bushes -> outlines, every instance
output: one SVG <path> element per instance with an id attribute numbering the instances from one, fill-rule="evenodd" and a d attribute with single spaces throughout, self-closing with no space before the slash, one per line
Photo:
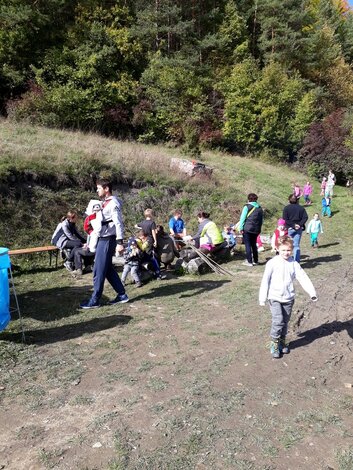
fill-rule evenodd
<path id="1" fill-rule="evenodd" d="M 353 146 L 351 144 L 353 125 L 353 117 L 352 110 L 338 109 L 321 121 L 313 123 L 310 127 L 308 134 L 299 153 L 299 159 L 309 170 L 317 176 L 319 176 L 330 168 L 334 171 L 338 180 L 352 179 L 353 175 Z"/>

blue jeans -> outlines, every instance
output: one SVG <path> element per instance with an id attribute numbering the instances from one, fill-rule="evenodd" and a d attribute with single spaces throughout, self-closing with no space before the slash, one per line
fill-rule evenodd
<path id="1" fill-rule="evenodd" d="M 93 286 L 94 290 L 91 298 L 93 302 L 99 302 L 103 292 L 105 279 L 107 279 L 115 291 L 120 295 L 125 294 L 125 289 L 119 277 L 112 264 L 112 258 L 115 252 L 116 246 L 116 241 L 115 236 L 99 238 L 97 243 L 94 268 L 93 273 Z"/>
<path id="2" fill-rule="evenodd" d="M 288 234 L 293 240 L 293 257 L 295 261 L 300 262 L 300 242 L 302 234 L 302 230 L 301 228 L 297 230 L 292 228 L 288 228 Z"/>

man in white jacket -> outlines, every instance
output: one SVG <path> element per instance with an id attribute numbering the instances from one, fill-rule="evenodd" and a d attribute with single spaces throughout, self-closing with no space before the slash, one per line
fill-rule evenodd
<path id="1" fill-rule="evenodd" d="M 124 231 L 124 227 L 122 217 L 122 206 L 121 201 L 112 195 L 112 184 L 108 180 L 102 179 L 97 181 L 97 194 L 103 200 L 102 207 L 102 215 L 101 228 L 96 248 L 96 253 L 93 274 L 93 292 L 90 299 L 81 303 L 80 307 L 84 309 L 100 308 L 100 301 L 103 291 L 105 279 L 107 279 L 117 294 L 116 298 L 110 302 L 111 304 L 120 303 L 127 303 L 129 299 L 125 292 L 125 289 L 119 277 L 112 264 L 112 258 L 115 253 L 119 254 L 124 251 L 123 243 Z"/>
<path id="2" fill-rule="evenodd" d="M 259 295 L 259 302 L 262 307 L 268 299 L 272 317 L 272 323 L 270 335 L 272 340 L 271 343 L 271 353 L 273 358 L 279 358 L 283 354 L 289 353 L 289 348 L 285 341 L 287 333 L 288 325 L 294 304 L 295 292 L 293 281 L 297 279 L 301 286 L 309 295 L 313 301 L 317 301 L 316 291 L 311 281 L 298 262 L 294 260 L 292 256 L 293 248 L 293 240 L 287 236 L 279 239 L 279 244 L 278 248 L 279 254 L 267 262 L 261 284 Z"/>

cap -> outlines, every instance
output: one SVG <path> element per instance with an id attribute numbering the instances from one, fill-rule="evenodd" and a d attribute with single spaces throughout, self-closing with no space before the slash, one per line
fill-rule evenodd
<path id="1" fill-rule="evenodd" d="M 279 220 L 278 218 L 277 225 L 277 226 L 284 225 L 286 225 L 286 221 L 282 218 L 280 218 Z"/>

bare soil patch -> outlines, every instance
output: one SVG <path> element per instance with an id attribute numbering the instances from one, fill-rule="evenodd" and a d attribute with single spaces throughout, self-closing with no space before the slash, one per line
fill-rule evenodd
<path id="1" fill-rule="evenodd" d="M 318 288 L 319 302 L 312 304 L 299 289 L 291 326 L 291 353 L 280 360 L 272 360 L 267 347 L 270 318 L 268 309 L 259 307 L 256 299 L 264 265 L 248 270 L 238 258 L 227 265 L 238 274 L 233 280 L 211 274 L 196 278 L 170 275 L 168 280 L 158 283 L 154 281 L 140 289 L 129 288 L 131 303 L 89 311 L 78 311 L 78 302 L 90 294 L 91 276 L 73 282 L 63 270 L 18 276 L 16 283 L 25 320 L 26 334 L 32 345 L 20 345 L 17 324 L 1 335 L 1 469 L 34 469 L 244 469 L 249 470 L 352 469 L 353 389 L 344 385 L 353 383 L 352 356 L 353 322 L 351 316 L 353 271 L 349 257 L 342 258 L 339 243 L 312 252 L 304 240 L 304 266 Z M 106 287 L 107 299 L 114 294 Z M 271 255 L 265 251 L 262 261 Z"/>

